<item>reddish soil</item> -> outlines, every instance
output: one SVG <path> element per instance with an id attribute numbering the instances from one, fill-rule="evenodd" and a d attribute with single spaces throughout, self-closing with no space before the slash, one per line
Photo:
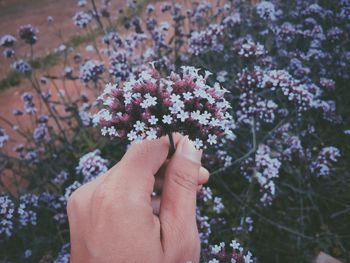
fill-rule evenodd
<path id="1" fill-rule="evenodd" d="M 17 30 L 22 25 L 31 24 L 39 29 L 38 38 L 37 42 L 33 47 L 35 56 L 41 56 L 50 52 L 55 48 L 59 46 L 62 41 L 66 41 L 70 37 L 76 33 L 74 24 L 72 22 L 72 18 L 77 10 L 76 2 L 71 0 L 0 0 L 0 36 L 6 34 L 11 34 L 17 38 L 17 42 L 15 48 L 18 58 L 30 54 L 30 47 L 18 38 Z M 5 58 L 1 53 L 0 60 L 0 80 L 9 72 L 9 66 L 12 61 Z M 46 17 L 51 16 L 54 18 L 54 23 L 49 27 Z M 56 34 L 59 27 L 63 34 L 63 39 L 60 39 Z"/>

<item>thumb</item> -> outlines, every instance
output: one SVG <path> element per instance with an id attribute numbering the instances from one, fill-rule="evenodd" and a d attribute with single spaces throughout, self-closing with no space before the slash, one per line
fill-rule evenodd
<path id="1" fill-rule="evenodd" d="M 160 211 L 160 219 L 162 227 L 163 243 L 165 251 L 169 248 L 167 253 L 174 253 L 173 246 L 180 246 L 184 248 L 177 250 L 179 254 L 192 250 L 188 248 L 193 248 L 190 257 L 197 257 L 199 254 L 198 232 L 196 222 L 196 194 L 198 183 L 199 173 L 201 165 L 200 161 L 202 155 L 202 151 L 196 150 L 191 141 L 185 136 L 178 144 L 176 151 L 169 163 L 165 173 L 162 196 Z M 198 251 L 198 255 L 195 255 Z"/>

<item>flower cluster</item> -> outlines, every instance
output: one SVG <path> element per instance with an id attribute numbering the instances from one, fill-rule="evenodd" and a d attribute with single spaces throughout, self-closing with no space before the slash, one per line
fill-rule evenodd
<path id="1" fill-rule="evenodd" d="M 102 62 L 94 60 L 87 60 L 80 68 L 80 79 L 84 82 L 86 83 L 90 81 L 96 82 L 101 74 L 104 72 L 104 66 Z"/>
<path id="2" fill-rule="evenodd" d="M 30 24 L 26 25 L 24 25 L 19 28 L 18 33 L 21 39 L 25 41 L 25 43 L 32 45 L 36 43 L 37 39 L 37 34 L 39 31 L 39 30 Z"/>
<path id="3" fill-rule="evenodd" d="M 15 37 L 11 35 L 3 35 L 0 39 L 0 46 L 5 47 L 12 47 L 16 42 L 17 41 Z"/>
<path id="4" fill-rule="evenodd" d="M 5 236 L 10 237 L 12 235 L 13 229 L 13 219 L 15 211 L 15 205 L 14 203 L 9 196 L 9 195 L 2 193 L 0 193 L 0 217 L 1 221 L 0 228 L 0 236 L 3 235 L 7 235 Z"/>
<path id="5" fill-rule="evenodd" d="M 254 160 L 251 157 L 243 161 L 241 166 L 241 170 L 243 174 L 247 179 L 251 181 L 255 178 L 260 186 L 260 190 L 262 193 L 260 200 L 263 205 L 270 205 L 275 195 L 275 186 L 274 179 L 279 177 L 279 170 L 281 166 L 280 160 L 272 155 L 272 152 L 269 146 L 262 144 L 258 146 L 258 148 L 256 152 Z"/>
<path id="6" fill-rule="evenodd" d="M 6 133 L 6 131 L 2 128 L 0 128 L 0 148 L 3 148 L 6 143 L 9 139 L 9 137 Z"/>
<path id="7" fill-rule="evenodd" d="M 5 58 L 13 58 L 15 55 L 15 51 L 11 48 L 6 48 L 5 50 L 4 48 L 3 54 Z"/>
<path id="8" fill-rule="evenodd" d="M 340 150 L 337 148 L 332 146 L 330 147 L 326 147 L 322 148 L 315 161 L 313 161 L 310 167 L 312 173 L 316 175 L 317 176 L 328 176 L 331 174 L 332 170 L 332 164 L 335 164 L 341 156 Z"/>
<path id="9" fill-rule="evenodd" d="M 266 53 L 264 46 L 258 43 L 256 43 L 250 39 L 246 40 L 240 41 L 235 42 L 234 47 L 237 53 L 241 58 L 246 59 L 257 59 L 264 56 Z"/>
<path id="10" fill-rule="evenodd" d="M 34 209 L 39 206 L 38 205 L 38 197 L 35 195 L 30 193 L 21 196 L 19 201 L 20 201 L 17 211 L 19 216 L 19 222 L 22 227 L 29 225 L 36 225 L 37 223 L 37 213 L 32 209 Z"/>
<path id="11" fill-rule="evenodd" d="M 98 150 L 96 150 L 91 152 L 84 155 L 80 158 L 78 166 L 76 168 L 76 172 L 82 174 L 84 178 L 82 183 L 86 183 L 92 180 L 98 176 L 104 173 L 108 170 L 108 160 L 104 159 L 100 156 L 101 152 Z"/>
<path id="12" fill-rule="evenodd" d="M 244 252 L 244 249 L 238 241 L 234 240 L 233 239 L 229 245 L 230 246 L 232 251 L 229 253 L 225 247 L 226 246 L 225 242 L 221 242 L 220 244 L 211 246 L 211 251 L 213 256 L 216 257 L 208 261 L 208 263 L 217 263 L 221 262 L 218 260 L 225 260 L 230 259 L 230 262 L 235 263 L 253 263 L 253 256 L 251 252 L 249 251 Z"/>
<path id="13" fill-rule="evenodd" d="M 94 122 L 102 126 L 101 134 L 121 138 L 127 138 L 131 141 L 140 142 L 145 139 L 152 140 L 173 132 L 180 132 L 188 136 L 193 141 L 196 148 L 203 148 L 209 145 L 214 145 L 225 136 L 232 135 L 232 118 L 228 112 L 230 106 L 223 95 L 227 92 L 216 83 L 212 86 L 206 84 L 208 71 L 204 77 L 197 68 L 190 67 L 182 67 L 182 76 L 173 73 L 166 79 L 160 77 L 159 73 L 154 69 L 142 72 L 137 80 L 133 79 L 125 83 L 122 89 L 109 83 L 100 98 L 106 107 L 98 112 L 94 118 Z"/>
<path id="14" fill-rule="evenodd" d="M 25 73 L 30 73 L 32 71 L 32 67 L 25 61 L 21 59 L 20 59 L 16 61 L 12 64 L 12 68 L 18 72 L 20 73 L 27 74 Z"/>
<path id="15" fill-rule="evenodd" d="M 189 49 L 188 48 L 189 53 L 196 55 L 202 54 L 209 51 L 215 51 L 219 52 L 223 50 L 223 46 L 221 42 L 219 41 L 219 37 L 223 34 L 224 26 L 222 25 L 215 24 L 211 24 L 209 27 L 202 31 L 198 32 L 195 31 L 191 33 L 191 35 L 188 41 Z"/>
<path id="16" fill-rule="evenodd" d="M 257 13 L 260 17 L 261 18 L 265 20 L 270 20 L 272 21 L 276 19 L 276 12 L 274 4 L 270 2 L 266 1 L 262 1 L 257 4 L 256 9 Z"/>
<path id="17" fill-rule="evenodd" d="M 109 73 L 114 76 L 117 80 L 124 81 L 128 80 L 131 74 L 131 67 L 129 66 L 128 59 L 127 60 L 128 55 L 125 51 L 121 50 L 117 52 L 113 52 L 109 57 L 109 62 L 111 66 L 109 70 Z"/>
<path id="18" fill-rule="evenodd" d="M 35 113 L 37 110 L 34 103 L 33 98 L 33 97 L 32 93 L 28 92 L 24 92 L 22 96 L 22 99 L 24 103 L 24 109 L 26 113 L 31 114 Z"/>
<path id="19" fill-rule="evenodd" d="M 76 13 L 73 18 L 72 18 L 75 25 L 81 28 L 86 28 L 89 23 L 91 22 L 92 18 L 92 16 L 85 12 L 81 11 L 77 13 Z"/>

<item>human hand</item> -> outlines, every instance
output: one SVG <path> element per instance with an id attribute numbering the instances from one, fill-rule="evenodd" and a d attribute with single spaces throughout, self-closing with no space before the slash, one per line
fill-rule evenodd
<path id="1" fill-rule="evenodd" d="M 170 160 L 166 160 L 170 143 L 166 137 L 152 141 L 145 141 L 140 144 L 133 144 L 118 163 L 103 175 L 77 189 L 70 197 L 67 206 L 71 238 L 71 262 L 176 262 L 184 263 L 188 261 L 199 262 L 200 244 L 196 221 L 196 192 L 199 186 L 208 180 L 209 172 L 200 163 L 202 152 L 195 149 L 191 142 L 185 137 L 177 135 L 173 138 L 178 148 Z M 163 189 L 160 199 L 150 198 L 155 187 Z"/>

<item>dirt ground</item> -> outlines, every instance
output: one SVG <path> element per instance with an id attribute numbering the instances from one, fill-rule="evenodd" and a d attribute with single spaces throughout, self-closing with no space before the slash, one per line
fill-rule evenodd
<path id="1" fill-rule="evenodd" d="M 13 35 L 18 39 L 15 50 L 19 57 L 30 54 L 30 47 L 18 38 L 17 30 L 22 25 L 31 24 L 39 29 L 38 37 L 38 41 L 33 47 L 35 56 L 41 56 L 47 54 L 57 47 L 64 41 L 76 33 L 75 27 L 72 21 L 72 18 L 77 10 L 76 1 L 70 0 L 0 0 L 0 36 L 7 34 Z M 8 73 L 11 60 L 7 59 L 1 54 L 0 59 L 0 80 Z M 52 25 L 48 25 L 47 19 L 48 15 L 54 17 L 54 22 Z M 60 27 L 64 39 L 59 38 L 56 33 Z"/>

